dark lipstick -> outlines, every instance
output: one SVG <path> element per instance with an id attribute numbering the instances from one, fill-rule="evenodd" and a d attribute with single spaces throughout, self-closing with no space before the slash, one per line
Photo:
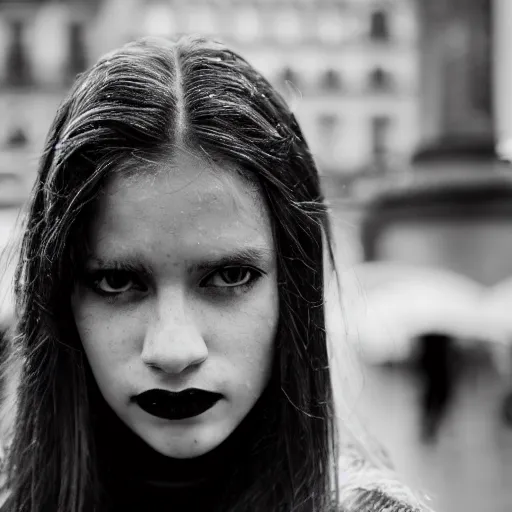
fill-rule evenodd
<path id="1" fill-rule="evenodd" d="M 161 418 L 169 420 L 181 420 L 199 415 L 211 408 L 223 396 L 219 394 L 199 389 L 192 388 L 179 392 L 173 392 L 161 389 L 154 389 L 146 391 L 138 395 L 134 396 L 132 400 L 142 409 L 149 414 Z"/>

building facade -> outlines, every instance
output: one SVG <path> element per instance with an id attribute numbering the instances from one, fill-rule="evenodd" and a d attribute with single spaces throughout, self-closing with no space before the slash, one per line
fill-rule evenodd
<path id="1" fill-rule="evenodd" d="M 23 0 L 11 1 L 0 1 L 0 203 L 4 208 L 19 206 L 26 198 L 32 185 L 39 156 L 43 147 L 45 137 L 57 108 L 70 84 L 78 72 L 82 71 L 88 63 L 88 54 L 86 42 L 87 31 L 95 11 L 93 3 L 83 3 L 76 1 L 63 2 L 27 1 Z"/>
<path id="2" fill-rule="evenodd" d="M 213 35 L 237 49 L 280 90 L 299 119 L 321 171 L 324 175 L 345 177 L 405 168 L 417 144 L 418 124 L 418 82 L 417 58 L 418 26 L 414 0 L 222 0 L 213 2 L 205 0 L 145 1 L 144 23 L 139 32 L 166 36 L 186 32 L 195 32 Z"/>
<path id="3" fill-rule="evenodd" d="M 46 134 L 57 107 L 74 77 L 105 52 L 129 40 L 142 35 L 176 36 L 182 33 L 197 33 L 213 36 L 238 50 L 280 90 L 299 119 L 320 169 L 327 176 L 351 177 L 363 173 L 371 173 L 404 168 L 417 142 L 417 25 L 414 2 L 409 0 L 99 0 L 84 2 L 69 0 L 0 0 L 0 197 L 2 204 L 20 203 L 28 194 Z"/>

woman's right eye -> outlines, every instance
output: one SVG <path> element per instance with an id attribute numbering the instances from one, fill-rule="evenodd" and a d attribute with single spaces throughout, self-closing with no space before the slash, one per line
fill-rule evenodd
<path id="1" fill-rule="evenodd" d="M 108 295 L 110 296 L 117 295 L 135 290 L 138 291 L 144 291 L 148 288 L 131 272 L 127 271 L 111 270 L 113 271 L 100 271 L 94 274 L 92 278 L 92 286 L 95 291 L 103 295 Z"/>

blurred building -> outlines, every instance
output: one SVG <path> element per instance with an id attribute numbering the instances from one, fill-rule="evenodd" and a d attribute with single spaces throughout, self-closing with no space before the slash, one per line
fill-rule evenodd
<path id="1" fill-rule="evenodd" d="M 357 174 L 381 172 L 385 169 L 404 169 L 417 143 L 417 24 L 413 0 L 98 0 L 0 0 L 0 179 L 0 203 L 13 205 L 22 202 L 29 191 L 45 136 L 58 105 L 75 76 L 105 52 L 133 38 L 144 35 L 176 36 L 181 33 L 198 33 L 214 36 L 236 48 L 280 89 L 299 119 L 323 174 L 349 179 Z"/>
<path id="2" fill-rule="evenodd" d="M 142 0 L 144 7 L 144 23 L 138 26 L 137 35 L 147 33 L 167 36 L 184 32 L 197 32 L 214 36 L 237 49 L 280 90 L 299 119 L 322 173 L 329 177 L 340 177 L 342 182 L 362 173 L 380 173 L 385 169 L 404 170 L 417 143 L 418 129 L 417 39 L 418 31 L 414 0 L 215 0 Z"/>
<path id="3" fill-rule="evenodd" d="M 430 0 L 420 4 L 421 34 L 421 47 L 420 141 L 409 172 L 403 175 L 401 180 L 388 179 L 386 183 L 374 183 L 372 199 L 365 204 L 366 218 L 362 234 L 366 259 L 379 259 L 424 264 L 447 268 L 470 277 L 487 286 L 492 286 L 512 277 L 512 174 L 510 166 L 510 150 L 506 151 L 506 144 L 510 142 L 512 105 L 509 91 L 505 89 L 512 76 L 508 55 L 511 41 L 509 27 L 512 3 L 508 0 Z M 501 162 L 496 152 L 496 146 L 504 153 L 509 163 Z"/>
<path id="4" fill-rule="evenodd" d="M 88 62 L 88 55 L 86 34 L 95 11 L 95 2 L 66 1 L 62 2 L 13 0 L 9 1 L 2 0 L 0 4 L 0 113 L 0 205 L 16 207 L 25 200 L 32 184 L 37 163 L 50 123 L 67 88 L 78 72 L 82 71 Z"/>

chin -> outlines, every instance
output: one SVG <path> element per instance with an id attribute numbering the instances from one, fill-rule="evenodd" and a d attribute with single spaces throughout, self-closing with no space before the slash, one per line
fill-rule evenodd
<path id="1" fill-rule="evenodd" d="M 216 446 L 209 446 L 194 445 L 190 446 L 180 447 L 163 448 L 163 450 L 156 450 L 161 454 L 168 457 L 176 459 L 191 459 L 199 457 L 208 453 L 213 450 Z"/>
<path id="2" fill-rule="evenodd" d="M 173 431 L 174 428 L 165 428 L 158 432 L 154 432 L 147 437 L 141 436 L 154 450 L 165 456 L 180 459 L 188 459 L 202 456 L 215 449 L 227 439 L 232 431 L 230 430 L 220 430 L 211 425 L 191 426 L 190 425 L 184 428 L 179 428 L 179 432 Z"/>

